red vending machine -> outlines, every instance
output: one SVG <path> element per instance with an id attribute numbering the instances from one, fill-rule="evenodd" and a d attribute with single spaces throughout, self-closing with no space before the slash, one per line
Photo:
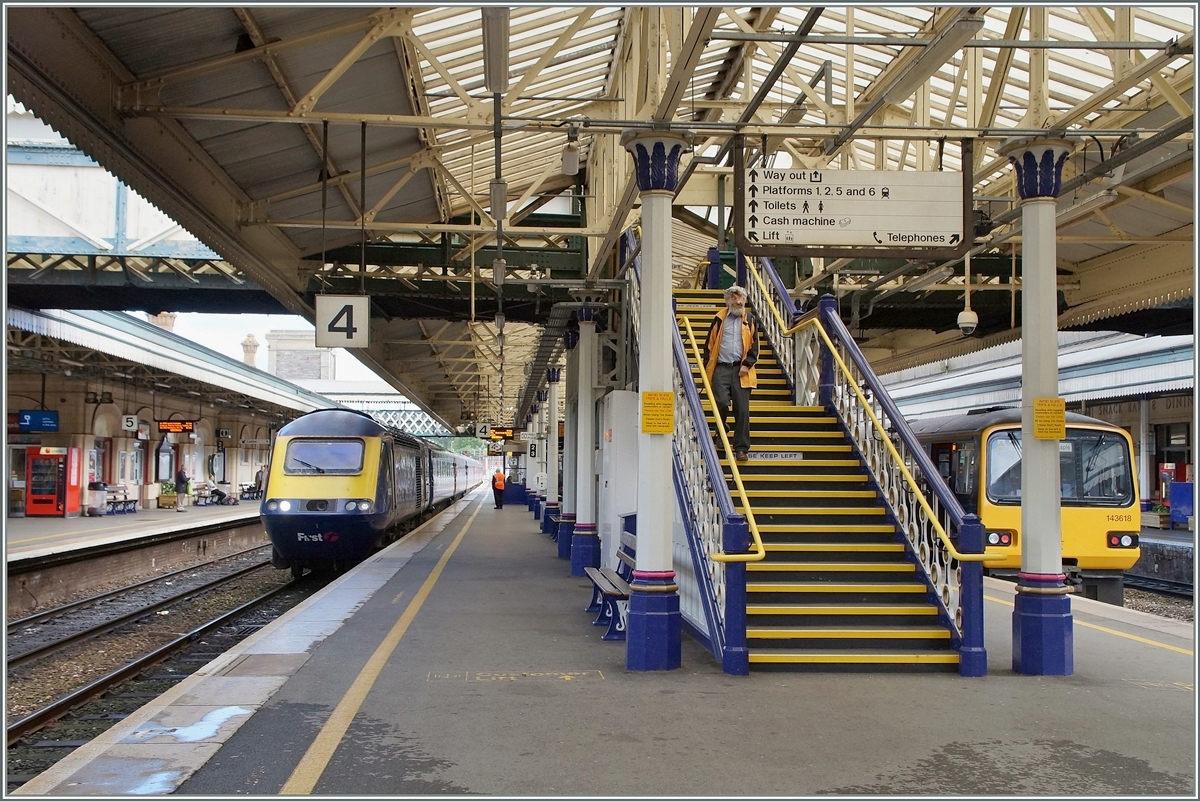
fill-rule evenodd
<path id="1" fill-rule="evenodd" d="M 26 515 L 72 517 L 81 515 L 82 502 L 81 479 L 81 450 L 76 447 L 38 447 L 29 449 L 27 460 L 27 472 Z"/>

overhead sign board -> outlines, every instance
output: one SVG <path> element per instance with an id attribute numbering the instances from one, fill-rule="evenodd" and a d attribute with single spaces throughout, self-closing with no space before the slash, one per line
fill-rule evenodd
<path id="1" fill-rule="evenodd" d="M 122 431 L 138 431 L 139 420 L 136 415 L 122 415 Z"/>
<path id="2" fill-rule="evenodd" d="M 365 295 L 317 295 L 315 307 L 315 345 L 319 347 L 342 348 L 366 348 L 369 344 L 370 310 L 370 297 Z"/>
<path id="3" fill-rule="evenodd" d="M 518 438 L 520 441 L 529 442 L 534 441 L 538 438 L 536 432 L 530 431 L 523 431 L 518 434 Z"/>
<path id="4" fill-rule="evenodd" d="M 962 150 L 968 172 L 934 170 L 922 171 L 814 169 L 800 165 L 781 167 L 764 166 L 760 160 L 744 164 L 741 147 L 735 148 L 735 236 L 739 250 L 750 255 L 858 257 L 945 258 L 960 256 L 969 248 L 974 237 L 970 166 L 971 140 L 964 140 Z"/>
<path id="5" fill-rule="evenodd" d="M 59 428 L 59 418 L 58 411 L 44 410 L 21 410 L 17 412 L 18 429 L 20 433 L 39 432 L 57 432 Z"/>
<path id="6" fill-rule="evenodd" d="M 157 422 L 157 428 L 159 432 L 174 433 L 195 432 L 195 421 L 187 420 L 161 420 Z"/>
<path id="7" fill-rule="evenodd" d="M 962 174 L 958 172 L 774 169 L 755 167 L 746 169 L 745 235 L 751 242 L 841 246 L 944 247 L 958 245 L 963 239 Z"/>

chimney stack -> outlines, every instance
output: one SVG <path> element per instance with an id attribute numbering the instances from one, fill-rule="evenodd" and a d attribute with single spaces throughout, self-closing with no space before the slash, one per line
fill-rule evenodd
<path id="1" fill-rule="evenodd" d="M 259 344 L 251 332 L 241 343 L 243 351 L 243 359 L 244 363 L 252 367 L 256 367 L 256 353 L 259 347 Z"/>

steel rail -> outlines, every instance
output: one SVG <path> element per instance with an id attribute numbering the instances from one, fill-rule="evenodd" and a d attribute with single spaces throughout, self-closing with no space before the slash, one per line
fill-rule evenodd
<path id="1" fill-rule="evenodd" d="M 99 602 L 126 592 L 174 577 L 189 571 L 200 569 L 228 559 L 247 554 L 269 546 L 264 544 L 239 551 L 166 573 L 123 587 L 49 609 L 7 623 L 7 633 L 11 636 L 16 630 L 29 625 L 34 625 L 82 607 Z"/>
<path id="2" fill-rule="evenodd" d="M 151 652 L 98 679 L 85 687 L 73 692 L 12 724 L 7 727 L 7 745 L 11 746 L 22 737 L 41 728 L 66 714 L 76 707 L 95 698 L 110 689 L 137 675 L 140 671 L 174 654 L 195 639 L 223 625 L 295 585 L 294 581 L 272 590 L 204 624 Z"/>
<path id="3" fill-rule="evenodd" d="M 11 669 L 80 641 L 98 636 L 126 623 L 134 621 L 163 608 L 191 598 L 226 584 L 247 574 L 270 566 L 270 562 L 266 561 L 244 568 L 198 587 L 187 590 L 170 597 L 88 628 L 14 656 L 8 656 L 7 667 Z"/>

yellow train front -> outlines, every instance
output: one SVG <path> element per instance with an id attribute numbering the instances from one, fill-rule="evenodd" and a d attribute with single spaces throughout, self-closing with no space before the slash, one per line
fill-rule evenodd
<path id="1" fill-rule="evenodd" d="M 1140 557 L 1140 509 L 1132 440 L 1125 430 L 1094 418 L 1072 413 L 1067 414 L 1067 438 L 1059 442 L 1061 497 L 1062 564 L 1069 583 L 1086 597 L 1122 605 L 1124 574 Z M 984 527 L 989 560 L 984 565 L 990 575 L 1015 578 L 1021 566 L 1021 422 L 1019 409 L 994 408 L 964 415 L 911 421 L 910 425 L 966 511 L 978 514 Z"/>
<path id="2" fill-rule="evenodd" d="M 290 568 L 297 577 L 307 568 L 339 570 L 359 562 L 376 549 L 396 539 L 440 505 L 467 492 L 484 478 L 482 464 L 381 424 L 364 413 L 347 410 L 319 410 L 303 416 L 283 427 L 275 438 L 260 514 L 266 532 L 274 547 L 272 561 L 277 568 Z"/>

